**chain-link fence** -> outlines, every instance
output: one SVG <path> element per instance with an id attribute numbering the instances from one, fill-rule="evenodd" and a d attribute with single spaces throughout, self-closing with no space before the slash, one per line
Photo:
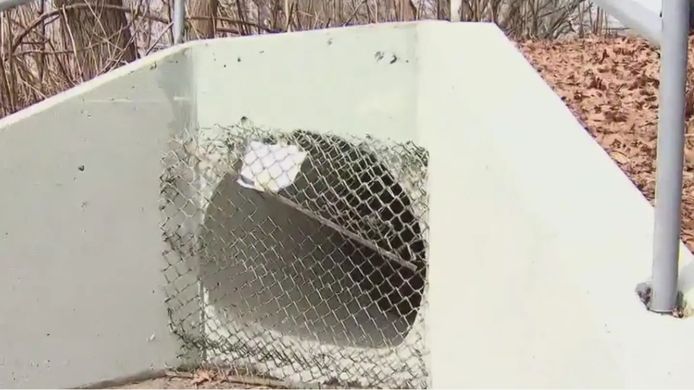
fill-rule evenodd
<path id="1" fill-rule="evenodd" d="M 365 387 L 428 387 L 427 352 L 424 335 L 426 299 L 427 206 L 426 181 L 428 152 L 412 143 L 396 143 L 369 137 L 342 137 L 324 132 L 264 130 L 243 119 L 238 125 L 197 129 L 172 140 L 161 182 L 164 238 L 167 244 L 168 306 L 173 328 L 191 350 L 200 351 L 207 362 L 219 363 L 296 384 L 324 384 Z"/>

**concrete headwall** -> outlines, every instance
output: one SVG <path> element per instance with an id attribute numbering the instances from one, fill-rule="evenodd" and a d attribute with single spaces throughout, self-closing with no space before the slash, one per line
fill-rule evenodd
<path id="1" fill-rule="evenodd" d="M 189 50 L 185 48 L 165 51 L 96 79 L 0 121 L 0 327 L 0 387 L 70 387 L 135 374 L 148 369 L 158 369 L 177 364 L 178 342 L 170 333 L 165 305 L 160 215 L 158 210 L 162 153 L 170 133 L 195 121 L 189 77 Z"/>
<path id="2" fill-rule="evenodd" d="M 261 125 L 289 129 L 297 127 L 415 140 L 429 150 L 429 274 L 428 345 L 434 387 L 475 386 L 541 387 L 590 386 L 632 387 L 637 386 L 692 387 L 689 353 L 694 347 L 694 322 L 647 313 L 633 290 L 649 276 L 654 210 L 499 29 L 492 25 L 422 22 L 251 38 L 199 42 L 161 53 L 125 67 L 0 121 L 0 387 L 69 387 L 177 364 L 180 344 L 169 332 L 164 290 L 159 178 L 168 138 L 184 129 L 236 123 L 243 115 Z M 691 254 L 682 247 L 680 288 L 691 303 L 694 297 L 694 268 Z"/>

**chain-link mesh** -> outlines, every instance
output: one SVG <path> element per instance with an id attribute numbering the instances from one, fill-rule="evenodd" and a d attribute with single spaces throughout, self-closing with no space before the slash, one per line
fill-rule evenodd
<path id="1" fill-rule="evenodd" d="M 427 210 L 426 177 L 428 156 L 425 150 L 411 143 L 393 143 L 369 137 L 340 137 L 326 133 L 261 129 L 245 119 L 239 124 L 227 127 L 202 128 L 173 140 L 164 161 L 166 169 L 162 176 L 163 230 L 166 243 L 168 305 L 173 329 L 191 350 L 201 351 L 208 362 L 219 362 L 292 383 L 369 387 L 429 387 L 424 327 L 426 287 Z"/>

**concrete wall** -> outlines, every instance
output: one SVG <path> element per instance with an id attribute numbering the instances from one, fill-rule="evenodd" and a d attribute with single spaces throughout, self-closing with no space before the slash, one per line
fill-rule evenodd
<path id="1" fill-rule="evenodd" d="M 431 153 L 431 250 L 429 331 L 434 386 L 511 387 L 691 387 L 694 383 L 688 357 L 694 349 L 694 318 L 680 320 L 647 312 L 635 294 L 635 286 L 649 277 L 652 251 L 653 209 L 635 186 L 583 128 L 559 98 L 505 36 L 493 25 L 444 25 L 425 22 L 419 29 L 418 55 L 421 59 L 418 129 Z M 694 297 L 694 266 L 691 253 L 682 246 L 680 288 L 690 300 Z"/>
<path id="2" fill-rule="evenodd" d="M 201 126 L 228 125 L 238 123 L 243 116 L 260 125 L 289 130 L 297 128 L 355 134 L 377 134 L 400 140 L 413 140 L 418 136 L 415 125 L 417 84 L 416 25 L 411 23 L 358 27 L 207 41 L 195 50 L 195 66 L 199 119 Z"/>
<path id="3" fill-rule="evenodd" d="M 159 204 L 161 159 L 169 134 L 195 121 L 189 78 L 189 49 L 173 49 L 122 68 L 0 121 L 0 217 L 0 387 L 68 387 L 135 374 L 145 370 L 178 364 L 179 343 L 170 333 L 164 303 L 162 249 Z"/>
<path id="4" fill-rule="evenodd" d="M 300 127 L 412 139 L 425 145 L 431 153 L 430 177 L 431 275 L 429 333 L 434 386 L 692 386 L 686 351 L 694 349 L 694 338 L 694 322 L 655 315 L 646 311 L 634 291 L 650 275 L 653 215 L 651 206 L 627 177 L 576 120 L 569 110 L 499 29 L 490 24 L 453 24 L 432 21 L 413 24 L 384 25 L 246 39 L 208 42 L 195 53 L 200 123 L 206 126 L 236 123 L 243 115 L 260 124 L 284 128 Z M 680 288 L 690 300 L 694 297 L 694 268 L 691 254 L 682 246 Z M 376 51 L 399 58 L 394 64 L 374 61 Z"/>
<path id="5" fill-rule="evenodd" d="M 170 135 L 199 122 L 204 126 L 235 123 L 243 116 L 266 126 L 375 134 L 418 141 L 430 150 L 430 282 L 428 327 L 433 386 L 618 386 L 692 387 L 690 353 L 694 348 L 694 322 L 649 314 L 635 296 L 634 287 L 649 276 L 653 217 L 649 204 L 503 34 L 495 26 L 424 22 L 196 43 L 153 56 L 84 85 L 0 122 L 0 216 L 0 385 L 7 387 L 67 387 L 175 364 L 179 345 L 168 330 L 163 288 L 159 196 L 160 159 Z M 694 268 L 691 254 L 683 249 L 681 289 L 690 300 L 694 297 Z"/>

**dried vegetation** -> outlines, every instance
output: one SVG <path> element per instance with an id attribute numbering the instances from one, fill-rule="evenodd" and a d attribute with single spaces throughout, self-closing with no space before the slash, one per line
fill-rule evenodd
<path id="1" fill-rule="evenodd" d="M 172 0 L 40 0 L 0 13 L 0 117 L 6 115 L 128 62 L 170 45 L 172 41 Z M 449 19 L 449 0 L 187 0 L 187 39 L 263 34 L 361 24 L 424 19 Z M 578 0 L 464 0 L 461 12 L 464 20 L 495 21 L 513 37 L 554 38 L 567 34 L 579 34 L 604 28 L 603 17 Z"/>

